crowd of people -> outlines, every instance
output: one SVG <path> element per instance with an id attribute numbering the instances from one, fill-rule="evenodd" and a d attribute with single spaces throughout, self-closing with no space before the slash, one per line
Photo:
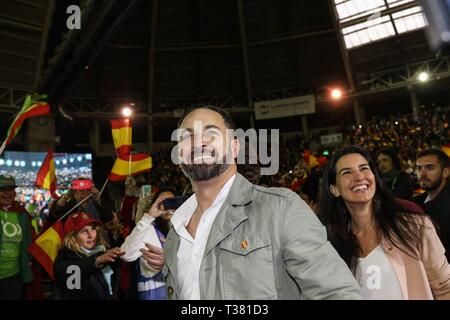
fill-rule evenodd
<path id="1" fill-rule="evenodd" d="M 273 176 L 260 176 L 260 164 L 218 165 L 210 170 L 207 165 L 197 169 L 192 165 L 175 165 L 171 159 L 172 147 L 160 148 L 152 153 L 153 168 L 151 173 L 127 178 L 121 208 L 116 208 L 105 202 L 89 177 L 65 175 L 65 183 L 70 179 L 69 191 L 52 202 L 45 193 L 37 195 L 30 189 L 16 193 L 17 184 L 13 172 L 0 174 L 0 216 L 3 228 L 0 238 L 0 299 L 43 297 L 43 285 L 21 285 L 55 276 L 47 296 L 53 299 L 133 299 L 152 300 L 180 298 L 292 298 L 302 295 L 307 298 L 426 299 L 450 299 L 450 267 L 448 263 L 450 248 L 450 216 L 446 211 L 450 202 L 450 166 L 446 146 L 450 138 L 449 110 L 422 108 L 417 116 L 406 115 L 384 119 L 374 119 L 369 123 L 344 130 L 344 145 L 324 148 L 318 147 L 317 136 L 307 140 L 299 136 L 280 137 L 279 171 Z M 198 254 L 190 254 L 203 250 L 210 228 L 221 234 L 225 229 L 214 230 L 214 218 L 200 219 L 202 213 L 210 213 L 207 217 L 216 217 L 221 206 L 232 200 L 233 206 L 246 206 L 252 199 L 262 204 L 247 209 L 252 225 L 247 224 L 246 237 L 227 240 L 225 234 L 219 251 L 210 247 L 214 260 L 223 254 L 224 268 L 235 271 L 232 283 L 239 284 L 239 288 L 216 288 L 212 285 L 200 292 L 198 273 L 202 271 Z M 49 271 L 28 255 L 27 250 L 33 239 L 47 230 L 57 221 L 62 221 L 65 235 L 53 268 Z M 182 124 L 188 127 L 194 116 L 212 122 L 216 127 L 232 128 L 231 119 L 218 108 L 205 108 L 202 113 L 193 112 Z M 289 253 L 290 264 L 286 265 L 273 261 L 274 276 L 287 285 L 282 289 L 275 289 L 265 269 L 271 269 L 262 255 L 278 256 L 274 249 Z M 382 290 L 375 291 L 367 284 L 371 265 L 381 266 Z M 67 287 L 70 266 L 77 266 L 84 275 L 80 290 Z M 195 193 L 197 197 L 190 197 L 179 209 L 166 207 L 166 200 Z M 21 237 L 4 231 L 6 222 L 23 231 Z M 256 256 L 243 254 L 253 240 L 259 245 Z M 284 248 L 266 245 L 271 237 L 282 237 Z M 33 218 L 45 211 L 46 220 L 32 230 Z M 338 272 L 340 276 L 336 283 L 324 281 L 321 276 Z M 260 267 L 260 273 L 247 274 L 244 262 Z M 143 196 L 140 189 L 148 183 L 152 186 L 151 194 Z M 166 238 L 172 223 L 174 231 L 170 245 L 166 248 Z M 174 275 L 179 263 L 192 265 L 186 270 Z M 277 224 L 286 234 L 274 234 L 272 223 Z M 175 237 L 185 252 L 177 252 L 173 245 Z M 239 270 L 224 261 L 228 258 L 243 268 Z M 238 144 L 231 144 L 228 152 L 237 153 Z M 264 230 L 269 238 L 264 238 L 264 233 L 252 234 L 255 228 Z M 296 247 L 295 242 L 310 246 L 303 251 Z M 177 281 L 181 281 L 179 293 L 172 292 Z M 408 270 L 399 270 L 397 264 L 401 260 Z M 258 209 L 266 213 L 259 218 L 253 216 Z M 25 290 L 6 290 L 10 286 L 19 286 Z M 233 216 L 232 221 L 246 221 L 243 217 Z M 218 139 L 206 143 L 216 148 Z M 281 210 L 285 220 L 280 220 L 276 213 Z M 297 210 L 301 213 L 303 225 L 296 214 Z M 214 195 L 203 193 L 208 188 Z M 211 178 L 216 185 L 207 183 Z M 330 247 L 323 245 L 328 239 Z M 24 212 L 30 219 L 23 219 Z M 253 184 L 261 186 L 253 190 Z M 34 290 L 41 294 L 29 294 Z M 296 286 L 303 287 L 299 293 Z M 321 264 L 326 259 L 328 266 Z"/>

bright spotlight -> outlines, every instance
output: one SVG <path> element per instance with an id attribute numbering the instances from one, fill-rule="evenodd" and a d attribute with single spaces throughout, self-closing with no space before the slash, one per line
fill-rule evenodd
<path id="1" fill-rule="evenodd" d="M 62 162 L 63 165 L 67 164 L 67 160 L 65 159 L 63 159 Z"/>
<path id="2" fill-rule="evenodd" d="M 26 166 L 26 162 L 25 161 L 21 161 L 20 164 L 21 167 L 25 167 Z"/>
<path id="3" fill-rule="evenodd" d="M 123 116 L 128 118 L 129 117 L 132 115 L 132 109 L 128 107 L 124 107 L 122 110 L 122 114 Z"/>
<path id="4" fill-rule="evenodd" d="M 72 163 L 74 162 L 74 158 L 70 158 L 69 160 L 71 164 Z"/>
<path id="5" fill-rule="evenodd" d="M 20 161 L 16 160 L 15 162 L 14 160 L 14 166 L 19 167 L 20 165 Z"/>
<path id="6" fill-rule="evenodd" d="M 77 156 L 77 160 L 80 162 L 84 159 L 80 156 Z"/>
<path id="7" fill-rule="evenodd" d="M 427 72 L 421 72 L 418 77 L 418 80 L 422 82 L 426 82 L 429 78 L 429 76 Z"/>
<path id="8" fill-rule="evenodd" d="M 342 96 L 342 91 L 339 89 L 333 89 L 331 92 L 331 97 L 335 100 L 337 100 L 341 98 Z"/>
<path id="9" fill-rule="evenodd" d="M 2 159 L 0 159 L 0 166 L 3 166 L 5 163 L 6 162 Z"/>
<path id="10" fill-rule="evenodd" d="M 13 165 L 13 161 L 9 159 L 6 161 L 6 165 L 8 166 L 12 166 Z"/>
<path id="11" fill-rule="evenodd" d="M 36 161 L 32 161 L 31 164 L 32 167 L 35 167 L 36 165 Z"/>
<path id="12" fill-rule="evenodd" d="M 38 167 L 42 166 L 42 162 L 40 161 L 38 161 L 37 164 L 37 166 L 40 166 Z"/>
<path id="13" fill-rule="evenodd" d="M 58 161 L 57 159 L 55 162 L 56 165 L 59 165 L 60 163 L 59 159 Z"/>

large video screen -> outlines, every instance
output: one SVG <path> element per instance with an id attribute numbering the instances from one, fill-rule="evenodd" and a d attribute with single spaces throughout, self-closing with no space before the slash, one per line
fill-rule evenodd
<path id="1" fill-rule="evenodd" d="M 15 179 L 18 187 L 16 190 L 17 196 L 17 200 L 27 208 L 30 213 L 38 212 L 48 205 L 51 198 L 50 192 L 44 189 L 35 187 L 35 184 L 38 172 L 46 155 L 46 152 L 23 152 L 5 151 L 0 158 L 0 174 L 7 174 L 12 175 Z M 79 177 L 84 177 L 92 179 L 92 154 L 88 153 L 54 153 L 55 168 L 57 180 L 57 193 L 62 194 L 66 192 L 71 181 Z"/>

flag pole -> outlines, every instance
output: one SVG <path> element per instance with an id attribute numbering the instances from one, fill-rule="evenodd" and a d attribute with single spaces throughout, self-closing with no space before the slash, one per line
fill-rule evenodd
<path id="1" fill-rule="evenodd" d="M 6 147 L 6 143 L 7 139 L 6 138 L 0 148 L 0 155 L 1 155 Z"/>
<path id="2" fill-rule="evenodd" d="M 131 174 L 131 153 L 130 151 L 129 158 L 129 169 L 128 176 L 132 175 Z"/>
<path id="3" fill-rule="evenodd" d="M 109 181 L 109 177 L 107 177 L 106 180 L 103 185 L 99 193 L 99 198 L 100 198 L 106 186 Z"/>
<path id="4" fill-rule="evenodd" d="M 58 219 L 58 221 L 63 219 L 64 218 L 70 213 L 72 212 L 77 208 L 83 203 L 88 200 L 88 199 L 92 197 L 92 193 L 90 194 L 86 197 L 83 199 L 73 207 L 69 210 L 63 215 Z"/>

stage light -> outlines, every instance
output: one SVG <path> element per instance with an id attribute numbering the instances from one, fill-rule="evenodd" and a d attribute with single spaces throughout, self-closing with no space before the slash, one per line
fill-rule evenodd
<path id="1" fill-rule="evenodd" d="M 336 89 L 332 89 L 331 93 L 331 97 L 335 100 L 338 100 L 342 98 L 342 90 L 335 88 Z"/>
<path id="2" fill-rule="evenodd" d="M 42 162 L 40 161 L 38 161 L 37 164 L 37 166 L 40 166 L 38 167 L 42 166 Z"/>
<path id="3" fill-rule="evenodd" d="M 291 174 L 294 172 L 291 170 L 288 172 Z"/>
<path id="4" fill-rule="evenodd" d="M 399 122 L 397 121 L 395 121 L 395 125 L 399 125 Z"/>
<path id="5" fill-rule="evenodd" d="M 7 160 L 6 163 L 7 166 L 12 166 L 13 165 L 13 161 L 11 160 Z"/>
<path id="6" fill-rule="evenodd" d="M 418 80 L 421 82 L 426 82 L 429 78 L 429 76 L 427 72 L 421 72 L 418 77 Z"/>
<path id="7" fill-rule="evenodd" d="M 361 125 L 359 125 L 358 128 L 362 129 L 363 126 Z"/>
<path id="8" fill-rule="evenodd" d="M 20 164 L 21 167 L 25 167 L 26 166 L 26 162 L 25 161 L 21 161 Z"/>
<path id="9" fill-rule="evenodd" d="M 81 156 L 77 156 L 77 160 L 80 162 L 83 160 Z"/>
<path id="10" fill-rule="evenodd" d="M 5 163 L 6 162 L 2 159 L 0 159 L 0 166 L 3 166 Z"/>
<path id="11" fill-rule="evenodd" d="M 62 162 L 63 165 L 67 164 L 67 160 L 65 159 L 63 159 Z"/>
<path id="12" fill-rule="evenodd" d="M 90 154 L 86 154 L 85 157 L 86 160 L 92 160 L 92 155 Z"/>
<path id="13" fill-rule="evenodd" d="M 59 159 L 58 161 L 57 159 L 55 162 L 56 165 L 59 165 L 60 163 Z"/>
<path id="14" fill-rule="evenodd" d="M 14 162 L 14 166 L 18 167 L 19 165 L 20 167 L 20 161 L 16 160 Z"/>
<path id="15" fill-rule="evenodd" d="M 36 161 L 32 161 L 31 164 L 32 167 L 35 167 L 36 165 Z"/>
<path id="16" fill-rule="evenodd" d="M 124 107 L 122 110 L 122 115 L 127 118 L 131 116 L 133 112 L 131 108 L 127 107 Z"/>
<path id="17" fill-rule="evenodd" d="M 74 161 L 74 158 L 70 158 L 69 161 L 71 163 L 75 162 Z"/>

